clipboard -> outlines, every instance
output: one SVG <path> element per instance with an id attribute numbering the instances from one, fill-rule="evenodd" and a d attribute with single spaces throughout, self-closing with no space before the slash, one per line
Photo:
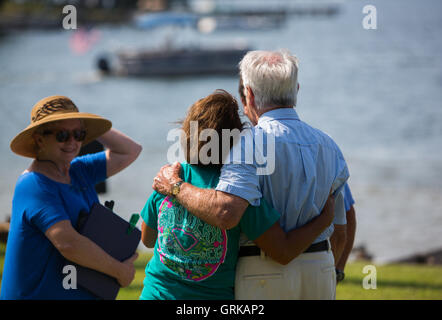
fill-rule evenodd
<path id="1" fill-rule="evenodd" d="M 80 213 L 77 231 L 88 238 L 99 246 L 107 253 L 119 261 L 123 261 L 129 258 L 135 253 L 141 238 L 141 231 L 132 224 L 123 219 L 108 208 L 96 202 L 92 207 L 89 214 Z M 115 300 L 119 292 L 120 286 L 117 280 L 110 276 L 92 269 L 75 264 L 77 272 L 77 284 L 95 295 L 99 298 L 106 300 Z"/>

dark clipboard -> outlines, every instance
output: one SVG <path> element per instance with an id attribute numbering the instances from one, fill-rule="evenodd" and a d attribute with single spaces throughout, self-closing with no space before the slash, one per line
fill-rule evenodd
<path id="1" fill-rule="evenodd" d="M 132 228 L 129 233 L 130 224 L 112 211 L 99 203 L 95 203 L 91 209 L 90 213 L 80 216 L 77 228 L 78 232 L 91 240 L 103 249 L 107 253 L 119 261 L 123 261 L 129 258 L 135 253 L 141 238 L 141 231 L 136 228 Z M 101 299 L 110 300 L 115 300 L 118 294 L 120 287 L 118 281 L 114 278 L 98 271 L 75 264 L 77 272 L 77 284 L 81 287 L 89 291 Z"/>

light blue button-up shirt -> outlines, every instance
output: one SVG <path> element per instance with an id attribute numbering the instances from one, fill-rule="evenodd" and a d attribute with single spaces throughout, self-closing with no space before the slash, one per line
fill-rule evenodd
<path id="1" fill-rule="evenodd" d="M 223 165 L 217 190 L 236 195 L 246 200 L 252 205 L 259 205 L 260 198 L 264 197 L 281 215 L 280 225 L 286 232 L 304 225 L 321 213 L 331 189 L 335 197 L 335 215 L 334 224 L 346 224 L 343 193 L 344 187 L 349 175 L 345 160 L 337 144 L 325 133 L 308 125 L 300 120 L 294 108 L 279 108 L 265 113 L 260 117 L 256 127 L 244 130 L 250 130 L 249 136 L 253 136 L 254 151 L 259 150 L 268 163 L 273 162 L 271 174 L 257 174 L 260 161 L 232 161 Z M 334 229 L 332 223 L 313 243 L 324 240 L 330 237 Z M 232 153 L 240 148 L 243 156 L 247 149 L 244 142 L 235 145 L 232 149 Z M 268 147 L 269 141 L 274 141 L 274 150 Z"/>

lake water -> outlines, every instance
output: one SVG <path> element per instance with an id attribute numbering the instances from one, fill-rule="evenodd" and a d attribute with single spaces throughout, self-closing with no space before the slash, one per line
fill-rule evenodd
<path id="1" fill-rule="evenodd" d="M 290 17 L 283 29 L 263 31 L 228 31 L 204 35 L 189 30 L 143 31 L 126 26 L 98 27 L 99 39 L 86 54 L 75 54 L 69 46 L 72 31 L 59 30 L 15 32 L 0 38 L 0 110 L 2 115 L 0 129 L 0 221 L 11 211 L 11 202 L 16 179 L 31 161 L 15 155 L 9 149 L 10 140 L 29 123 L 31 106 L 42 97 L 59 94 L 71 97 L 81 111 L 96 113 L 112 120 L 114 127 L 126 133 L 143 145 L 144 149 L 138 160 L 126 170 L 108 181 L 109 192 L 99 197 L 103 201 L 112 199 L 116 201 L 115 210 L 127 219 L 132 212 L 139 212 L 152 191 L 152 180 L 159 168 L 167 162 L 167 149 L 173 143 L 166 140 L 168 131 L 176 126 L 172 123 L 181 118 L 193 102 L 220 87 L 237 96 L 237 77 L 206 77 L 133 79 L 125 78 L 103 78 L 95 71 L 95 59 L 101 52 L 123 48 L 155 47 L 160 45 L 165 36 L 173 34 L 180 44 L 217 44 L 246 41 L 256 49 L 287 48 L 300 58 L 299 80 L 301 85 L 297 109 L 302 119 L 330 134 L 340 146 L 349 165 L 351 176 L 349 181 L 356 203 L 358 226 L 355 245 L 365 244 L 377 262 L 389 261 L 415 253 L 442 248 L 442 39 L 442 1 L 390 0 L 386 1 L 349 1 L 344 3 L 340 14 L 329 17 Z M 368 4 L 376 5 L 378 30 L 365 30 L 361 23 L 364 16 L 361 9 Z"/>

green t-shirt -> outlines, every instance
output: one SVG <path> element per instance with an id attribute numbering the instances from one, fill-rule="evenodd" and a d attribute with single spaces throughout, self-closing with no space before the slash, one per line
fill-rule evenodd
<path id="1" fill-rule="evenodd" d="M 235 271 L 239 247 L 239 239 L 241 231 L 251 240 L 256 239 L 275 223 L 279 219 L 280 215 L 262 199 L 259 207 L 248 206 L 238 226 L 229 230 L 222 230 L 206 223 L 191 214 L 173 198 L 154 192 L 148 200 L 141 213 L 141 217 L 148 226 L 157 231 L 158 235 L 154 250 L 154 255 L 147 265 L 145 271 L 144 287 L 140 299 L 165 299 L 169 300 L 178 299 L 220 299 L 234 299 L 234 289 Z M 199 167 L 182 162 L 182 176 L 183 180 L 199 188 L 215 188 L 219 179 L 219 170 L 211 167 Z"/>

